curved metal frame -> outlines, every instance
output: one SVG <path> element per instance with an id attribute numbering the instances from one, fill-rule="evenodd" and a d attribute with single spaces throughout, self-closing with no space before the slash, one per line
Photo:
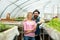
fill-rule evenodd
<path id="1" fill-rule="evenodd" d="M 32 4 L 34 3 L 30 3 L 22 7 L 21 11 L 20 10 L 20 8 L 17 12 L 17 13 L 20 12 L 21 12 L 24 10 L 23 8 L 31 4 Z M 13 16 L 18 15 L 20 14 L 16 14 Z M 36 0 L 35 2 L 37 2 Z"/>
<path id="2" fill-rule="evenodd" d="M 0 16 L 0 19 L 1 17 L 7 8 L 13 4 L 14 3 L 18 2 L 18 0 L 14 2 L 5 7 L 5 8 L 2 12 Z"/>

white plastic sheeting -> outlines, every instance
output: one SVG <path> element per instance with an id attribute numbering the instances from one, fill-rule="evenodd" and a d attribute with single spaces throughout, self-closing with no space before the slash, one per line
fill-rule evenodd
<path id="1" fill-rule="evenodd" d="M 41 16 L 44 17 L 44 13 L 46 13 L 55 14 L 60 13 L 60 0 L 0 0 L 0 18 L 5 18 L 7 13 L 9 12 L 11 15 L 11 17 L 15 17 L 22 16 L 27 14 L 27 12 L 32 11 L 32 12 L 36 9 L 38 9 L 41 13 L 40 17 Z"/>
<path id="2" fill-rule="evenodd" d="M 52 28 L 48 27 L 44 26 L 46 27 L 43 27 L 47 32 L 53 39 L 54 40 L 60 40 L 60 32 L 59 32 L 56 30 Z"/>
<path id="3" fill-rule="evenodd" d="M 18 28 L 17 26 L 14 27 L 8 30 L 1 33 L 0 34 L 0 40 L 13 40 L 16 35 L 18 36 L 19 35 Z"/>

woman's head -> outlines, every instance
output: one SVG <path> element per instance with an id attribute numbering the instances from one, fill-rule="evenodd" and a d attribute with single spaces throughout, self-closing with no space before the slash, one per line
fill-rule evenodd
<path id="1" fill-rule="evenodd" d="M 32 12 L 28 12 L 27 17 L 27 18 L 31 20 L 32 19 L 33 13 Z"/>

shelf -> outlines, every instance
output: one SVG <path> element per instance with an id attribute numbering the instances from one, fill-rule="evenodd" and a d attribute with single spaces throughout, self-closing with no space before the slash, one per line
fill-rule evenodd
<path id="1" fill-rule="evenodd" d="M 60 32 L 59 32 L 52 28 L 46 26 L 44 27 L 43 27 L 51 37 L 55 40 L 60 40 Z"/>
<path id="2" fill-rule="evenodd" d="M 16 26 L 12 27 L 12 28 L 1 33 L 0 34 L 0 40 L 13 40 L 16 35 L 19 35 L 18 28 L 19 27 Z"/>

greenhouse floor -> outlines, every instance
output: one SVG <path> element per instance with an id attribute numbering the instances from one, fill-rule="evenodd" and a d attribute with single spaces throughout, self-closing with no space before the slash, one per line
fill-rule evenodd
<path id="1" fill-rule="evenodd" d="M 45 29 L 41 28 L 41 29 L 40 33 L 41 31 L 40 36 L 40 40 L 53 40 L 48 34 Z M 18 36 L 18 40 L 23 40 L 23 32 L 20 32 L 20 35 Z"/>

